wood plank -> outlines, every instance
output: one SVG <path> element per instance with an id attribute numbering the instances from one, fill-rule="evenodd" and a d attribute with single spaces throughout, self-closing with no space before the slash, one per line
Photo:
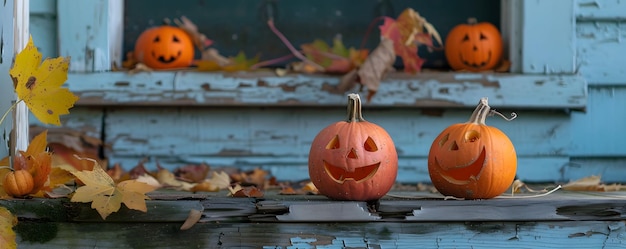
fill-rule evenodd
<path id="1" fill-rule="evenodd" d="M 203 211 L 205 207 L 197 200 L 182 200 L 174 201 L 152 200 L 147 201 L 148 212 L 144 212 L 128 209 L 123 204 L 119 211 L 113 213 L 103 220 L 96 210 L 91 208 L 90 203 L 74 203 L 65 198 L 59 199 L 53 199 L 35 198 L 22 200 L 18 199 L 6 200 L 0 200 L 0 206 L 4 206 L 20 218 L 25 218 L 35 220 L 66 222 L 135 222 L 139 223 L 144 222 L 184 222 L 187 218 L 191 209 Z"/>
<path id="2" fill-rule="evenodd" d="M 306 178 L 308 152 L 313 138 L 323 127 L 344 118 L 346 109 L 337 107 L 320 110 L 313 108 L 292 109 L 269 108 L 110 108 L 106 116 L 106 143 L 111 146 L 106 151 L 111 163 L 120 163 L 126 168 L 132 168 L 145 157 L 158 159 L 161 165 L 171 169 L 190 163 L 207 163 L 214 167 L 235 167 L 245 169 L 262 167 L 281 179 L 297 180 Z M 521 116 L 511 123 L 497 118 L 490 118 L 487 123 L 503 130 L 515 144 L 520 161 L 519 174 L 523 179 L 539 181 L 555 181 L 563 178 L 560 170 L 568 161 L 570 130 L 569 117 L 566 113 L 552 112 L 525 111 L 517 113 Z M 426 169 L 426 158 L 433 139 L 448 125 L 467 121 L 470 110 L 449 110 L 434 116 L 428 113 L 418 113 L 409 109 L 366 109 L 364 114 L 366 119 L 385 128 L 394 140 L 400 159 L 400 172 L 398 180 L 404 182 L 414 182 L 429 181 Z M 155 167 L 153 162 L 147 162 L 146 167 Z"/>
<path id="3" fill-rule="evenodd" d="M 53 130 L 57 129 L 62 130 L 70 130 L 96 138 L 100 138 L 102 134 L 104 117 L 105 113 L 103 108 L 83 107 L 75 107 L 70 110 L 70 114 L 66 115 L 60 116 L 62 126 L 47 125 L 43 124 L 35 117 L 31 114 L 30 119 L 31 130 L 29 131 L 32 137 L 44 129 Z"/>
<path id="4" fill-rule="evenodd" d="M 626 19 L 626 5 L 623 1 L 617 0 L 576 0 L 576 7 L 575 11 L 577 20 L 580 21 L 618 21 Z"/>
<path id="5" fill-rule="evenodd" d="M 581 75 L 583 75 L 590 85 L 622 85 L 626 84 L 626 69 L 621 65 L 623 60 L 619 55 L 626 54 L 626 46 L 623 45 L 623 40 L 626 39 L 626 26 L 616 21 L 608 21 L 604 22 L 578 22 L 576 30 L 577 64 Z"/>
<path id="6" fill-rule="evenodd" d="M 521 36 L 522 42 L 520 50 L 521 51 L 522 73 L 539 73 L 543 74 L 566 73 L 574 73 L 576 60 L 575 31 L 574 1 L 564 0 L 559 1 L 522 1 L 522 23 L 523 27 Z M 548 20 L 551 25 L 544 25 Z"/>
<path id="7" fill-rule="evenodd" d="M 270 72 L 245 72 L 232 74 L 214 73 L 204 73 L 188 71 L 128 74 L 121 72 L 113 72 L 94 74 L 69 74 L 67 84 L 72 91 L 81 97 L 77 105 L 186 106 L 309 106 L 345 106 L 346 98 L 344 93 L 334 94 L 332 89 L 340 82 L 338 76 L 313 75 L 309 76 L 297 74 L 279 77 Z M 472 108 L 477 104 L 477 96 L 487 96 L 493 106 L 512 108 L 550 109 L 585 109 L 586 83 L 584 79 L 575 75 L 555 75 L 551 76 L 480 73 L 424 73 L 410 75 L 399 72 L 390 75 L 381 85 L 377 94 L 367 106 L 394 107 L 451 107 Z"/>
<path id="8" fill-rule="evenodd" d="M 3 48 L 0 48 L 0 78 L 5 79 L 6 80 L 0 80 L 0 102 L 0 109 L 4 114 L 4 110 L 8 110 L 16 98 L 14 92 L 7 89 L 13 89 L 12 81 L 10 81 L 9 71 L 13 60 L 14 52 L 14 48 L 13 39 L 14 35 L 13 30 L 13 7 L 14 1 L 7 1 L 4 5 L 0 5 L 0 46 Z M 9 140 L 8 134 L 10 134 L 13 126 L 13 120 L 12 115 L 9 115 L 3 123 L 0 123 L 0 133 L 2 134 L 0 137 L 0 158 L 3 158 L 9 155 L 9 149 L 7 145 Z"/>
<path id="9" fill-rule="evenodd" d="M 123 1 L 117 0 L 108 1 L 106 0 L 89 0 L 77 2 L 69 0 L 57 0 L 57 8 L 59 40 L 59 54 L 62 56 L 71 56 L 70 72 L 96 72 L 107 71 L 111 69 L 114 62 L 121 66 L 122 55 L 121 42 L 122 44 Z"/>
<path id="10" fill-rule="evenodd" d="M 331 203 L 317 203 L 293 204 L 289 206 L 288 214 L 275 216 L 279 221 L 288 222 L 339 222 L 352 222 L 373 221 L 381 219 L 378 215 L 370 213 L 365 202 L 335 202 Z"/>
<path id="11" fill-rule="evenodd" d="M 626 234 L 623 222 L 588 221 L 584 222 L 534 222 L 406 223 L 298 223 L 281 224 L 271 223 L 200 223 L 186 231 L 179 231 L 179 223 L 58 223 L 21 221 L 16 228 L 19 247 L 38 248 L 235 248 L 460 248 L 494 248 L 499 247 L 522 248 L 620 248 L 624 246 L 622 239 Z"/>
<path id="12" fill-rule="evenodd" d="M 58 57 L 58 41 L 57 43 L 58 32 L 56 16 L 57 0 L 30 0 L 30 23 L 29 27 L 31 35 L 36 44 L 38 49 L 42 54 L 43 58 L 54 57 Z"/>
<path id="13" fill-rule="evenodd" d="M 606 86 L 590 87 L 589 92 L 589 111 L 585 113 L 572 113 L 571 127 L 572 131 L 577 131 L 571 133 L 571 155 L 579 157 L 622 157 L 626 156 L 626 147 L 622 146 L 622 141 L 621 136 L 615 136 L 621 133 L 621 127 L 626 127 L 626 112 L 623 111 L 623 106 L 626 106 L 626 85 L 620 86 Z"/>
<path id="14" fill-rule="evenodd" d="M 608 183 L 623 183 L 626 178 L 626 174 L 623 173 L 626 165 L 626 157 L 619 155 L 621 156 L 607 156 L 585 157 L 573 157 L 568 163 L 563 166 L 562 171 L 570 179 L 578 179 L 592 175 L 601 176 L 602 181 Z"/>
<path id="15" fill-rule="evenodd" d="M 322 112 L 317 109 L 276 109 L 254 108 L 237 109 L 221 108 L 202 109 L 186 108 L 125 108 L 108 110 L 106 121 L 107 143 L 111 144 L 115 156 L 132 156 L 143 155 L 192 157 L 201 156 L 240 156 L 242 161 L 247 157 L 272 156 L 278 160 L 282 157 L 307 157 L 311 142 L 318 132 L 327 126 L 344 118 L 345 108 L 324 109 Z M 452 110 L 443 112 L 439 116 L 417 113 L 411 110 L 384 110 L 370 109 L 363 112 L 367 120 L 385 128 L 393 139 L 401 157 L 425 157 L 434 139 L 443 129 L 452 124 L 466 122 L 471 112 L 467 110 Z M 566 155 L 569 144 L 569 119 L 566 113 L 518 112 L 519 118 L 511 122 L 507 122 L 498 118 L 490 118 L 487 123 L 504 131 L 516 145 L 518 155 L 529 156 Z"/>

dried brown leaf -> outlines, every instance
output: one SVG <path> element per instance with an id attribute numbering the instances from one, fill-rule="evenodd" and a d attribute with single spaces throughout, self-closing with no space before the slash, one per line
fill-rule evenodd
<path id="1" fill-rule="evenodd" d="M 392 41 L 386 38 L 382 38 L 380 43 L 367 58 L 363 64 L 358 70 L 358 76 L 359 82 L 367 88 L 371 95 L 366 100 L 371 101 L 371 96 L 377 91 L 381 81 L 387 72 L 391 69 L 395 59 L 395 54 Z"/>
<path id="2" fill-rule="evenodd" d="M 207 176 L 210 168 L 207 164 L 202 163 L 200 164 L 192 164 L 186 165 L 175 170 L 174 173 L 178 179 L 189 182 L 199 183 L 205 180 Z"/>
<path id="3" fill-rule="evenodd" d="M 568 183 L 562 186 L 564 190 L 575 191 L 599 191 L 603 192 L 614 191 L 619 191 L 625 189 L 624 185 L 618 184 L 614 184 L 608 185 L 601 183 L 601 176 L 588 176 L 590 177 L 585 177 Z"/>
<path id="4" fill-rule="evenodd" d="M 292 188 L 294 187 L 288 186 L 283 186 L 280 192 L 278 193 L 281 195 L 297 195 L 298 193 L 299 192 L 295 192 L 297 191 Z"/>
<path id="5" fill-rule="evenodd" d="M 229 191 L 230 191 L 232 197 L 245 197 L 260 198 L 264 196 L 264 193 L 256 187 L 252 186 L 241 187 L 240 185 L 237 185 L 233 188 L 229 187 Z"/>
<path id="6" fill-rule="evenodd" d="M 191 209 L 188 217 L 180 228 L 180 230 L 187 230 L 194 226 L 200 219 L 202 216 L 202 211 L 194 209 Z"/>
<path id="7" fill-rule="evenodd" d="M 194 44 L 200 51 L 204 51 L 206 47 L 210 46 L 213 43 L 212 40 L 208 39 L 207 36 L 199 32 L 197 27 L 191 20 L 184 16 L 181 16 L 180 20 L 174 18 L 174 22 L 182 29 L 191 37 Z"/>

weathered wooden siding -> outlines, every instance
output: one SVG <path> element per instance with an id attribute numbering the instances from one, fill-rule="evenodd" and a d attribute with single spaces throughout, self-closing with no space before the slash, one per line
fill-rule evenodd
<path id="1" fill-rule="evenodd" d="M 13 2 L 9 0 L 8 4 L 0 5 L 0 75 L 9 75 L 9 71 L 12 63 L 13 53 Z M 4 113 L 4 110 L 9 109 L 15 99 L 15 95 L 13 91 L 3 90 L 5 89 L 13 89 L 12 83 L 8 77 L 3 77 L 3 80 L 0 80 L 0 103 L 0 113 Z M 8 156 L 9 152 L 8 142 L 13 120 L 13 119 L 10 115 L 5 122 L 0 124 L 0 157 Z"/>
<path id="2" fill-rule="evenodd" d="M 624 39 L 625 2 L 616 0 L 578 1 L 520 1 L 518 5 L 502 5 L 510 11 L 520 11 L 519 20 L 513 18 L 504 24 L 516 37 L 509 42 L 522 53 L 511 57 L 520 63 L 519 72 L 536 74 L 516 75 L 434 74 L 429 77 L 410 78 L 387 81 L 366 111 L 366 118 L 388 129 L 398 146 L 401 159 L 399 181 L 428 181 L 425 159 L 431 140 L 447 125 L 465 120 L 476 100 L 482 95 L 489 96 L 494 107 L 517 112 L 521 116 L 513 122 L 505 122 L 493 117 L 488 122 L 508 133 L 515 144 L 519 154 L 518 177 L 532 181 L 563 181 L 591 174 L 601 174 L 606 181 L 624 181 L 626 177 L 623 166 L 626 161 L 626 147 L 620 145 L 620 129 L 626 125 L 626 115 L 622 107 L 626 105 L 626 72 L 621 54 L 626 54 Z M 308 144 L 319 129 L 344 117 L 344 96 L 327 93 L 325 87 L 336 83 L 338 78 L 301 76 L 283 78 L 264 76 L 267 80 L 260 81 L 256 76 L 231 77 L 217 74 L 154 72 L 129 76 L 122 73 L 71 74 L 67 84 L 83 98 L 67 120 L 73 120 L 72 127 L 89 126 L 93 134 L 102 134 L 109 145 L 108 155 L 113 162 L 121 162 L 127 167 L 133 167 L 142 157 L 150 157 L 172 167 L 188 162 L 205 162 L 216 166 L 265 167 L 281 178 L 298 179 L 305 177 Z M 557 17 L 546 9 L 564 9 Z M 556 18 L 553 25 L 541 25 L 548 18 Z M 98 27 L 105 27 L 105 23 L 97 22 Z"/>
<path id="3" fill-rule="evenodd" d="M 584 113 L 572 113 L 572 128 L 571 149 L 572 163 L 580 168 L 595 168 L 605 176 L 622 172 L 626 163 L 626 147 L 622 146 L 623 141 L 622 128 L 626 126 L 626 113 L 623 109 L 626 105 L 626 71 L 624 55 L 626 54 L 626 26 L 624 22 L 626 18 L 626 2 L 617 0 L 578 0 L 576 7 L 576 32 L 577 64 L 580 74 L 588 81 L 589 87 L 588 110 Z"/>
<path id="4" fill-rule="evenodd" d="M 261 166 L 269 170 L 280 179 L 303 179 L 308 177 L 302 170 L 306 171 L 309 146 L 316 134 L 324 127 L 345 117 L 345 108 L 331 108 L 321 110 L 317 108 L 145 108 L 108 108 L 105 126 L 106 139 L 114 150 L 110 153 L 112 162 L 122 162 L 126 166 L 134 166 L 144 156 L 150 156 L 167 166 L 204 162 L 214 166 L 236 166 L 246 168 Z M 568 115 L 563 112 L 528 111 L 515 121 L 506 123 L 494 117 L 487 122 L 508 133 L 518 149 L 520 164 L 519 177 L 526 179 L 537 179 L 536 171 L 542 171 L 541 180 L 562 179 L 562 166 L 567 163 L 568 141 L 559 138 L 570 136 Z M 427 115 L 416 109 L 365 109 L 365 118 L 387 129 L 395 143 L 399 154 L 401 173 L 398 180 L 405 182 L 428 181 L 426 158 L 432 141 L 444 128 L 453 123 L 465 122 L 472 110 L 444 111 L 440 116 Z M 154 167 L 154 162 L 147 165 Z"/>

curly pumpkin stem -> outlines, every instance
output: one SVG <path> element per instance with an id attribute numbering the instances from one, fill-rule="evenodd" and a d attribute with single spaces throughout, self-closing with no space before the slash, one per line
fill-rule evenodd
<path id="1" fill-rule="evenodd" d="M 514 112 L 512 112 L 510 118 L 508 118 L 499 112 L 496 111 L 491 109 L 491 108 L 488 104 L 488 98 L 486 97 L 482 97 L 484 98 L 481 98 L 476 108 L 473 112 L 471 117 L 470 118 L 469 123 L 475 123 L 483 125 L 487 124 L 485 122 L 487 116 L 490 116 L 497 115 L 501 117 L 507 121 L 511 121 L 515 119 L 518 115 Z"/>
<path id="2" fill-rule="evenodd" d="M 362 107 L 361 100 L 359 94 L 355 93 L 349 93 L 348 96 L 347 117 L 347 118 L 346 122 L 350 123 L 351 122 L 364 122 L 365 120 L 362 115 Z"/>

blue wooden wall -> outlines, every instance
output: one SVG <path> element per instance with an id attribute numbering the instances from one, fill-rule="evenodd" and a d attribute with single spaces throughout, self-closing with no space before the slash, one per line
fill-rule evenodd
<path id="1" fill-rule="evenodd" d="M 521 180 L 542 182 L 564 181 L 599 173 L 606 182 L 626 182 L 626 147 L 620 144 L 624 136 L 620 131 L 626 124 L 626 70 L 623 56 L 626 52 L 625 35 L 626 3 L 615 0 L 544 1 L 520 1 L 523 5 L 521 16 L 534 16 L 518 29 L 525 35 L 512 36 L 510 43 L 521 43 L 522 55 L 510 54 L 511 59 L 519 57 L 516 74 L 465 74 L 449 73 L 408 76 L 395 74 L 381 86 L 381 92 L 365 110 L 365 118 L 382 126 L 389 131 L 397 146 L 400 158 L 399 182 L 428 182 L 426 159 L 430 143 L 442 129 L 453 123 L 464 122 L 471 112 L 471 107 L 481 96 L 488 96 L 493 106 L 504 112 L 516 111 L 520 117 L 511 123 L 492 117 L 487 122 L 508 134 L 515 145 L 519 156 L 518 176 Z M 215 167 L 232 166 L 243 168 L 264 167 L 280 179 L 300 180 L 309 177 L 306 173 L 309 144 L 317 132 L 327 125 L 345 117 L 344 96 L 330 94 L 322 90 L 325 84 L 336 84 L 337 77 L 295 75 L 284 78 L 254 74 L 202 74 L 165 72 L 134 75 L 103 70 L 87 70 L 81 65 L 69 77 L 67 85 L 81 96 L 81 101 L 64 120 L 64 125 L 104 139 L 109 146 L 106 152 L 111 163 L 119 162 L 129 169 L 144 157 L 156 158 L 166 167 L 176 167 L 188 163 L 205 162 Z M 85 44 L 73 44 L 72 33 L 60 33 L 61 40 L 48 27 L 57 17 L 57 11 L 50 1 L 33 1 L 31 28 L 34 38 L 46 55 L 55 56 L 74 52 L 55 48 L 85 47 Z M 568 6 L 558 15 L 551 15 L 555 6 Z M 73 14 L 61 7 L 66 19 Z M 548 37 L 539 42 L 531 37 Z M 69 4 L 73 1 L 60 1 L 57 5 Z M 535 24 L 554 23 L 555 27 Z M 153 159 L 146 167 L 155 167 Z"/>

